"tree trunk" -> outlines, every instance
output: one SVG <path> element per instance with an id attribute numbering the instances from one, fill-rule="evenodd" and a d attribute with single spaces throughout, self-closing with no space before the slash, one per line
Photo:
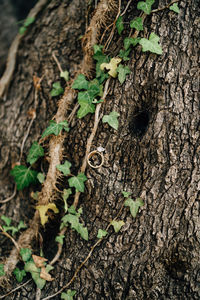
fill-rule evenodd
<path id="1" fill-rule="evenodd" d="M 84 210 L 80 220 L 87 226 L 89 233 L 89 241 L 85 241 L 74 231 L 68 228 L 61 256 L 51 273 L 55 280 L 46 284 L 42 291 L 41 299 L 53 294 L 66 285 L 97 240 L 96 236 L 99 228 L 104 229 L 117 215 L 125 200 L 121 191 L 131 192 L 131 198 L 141 197 L 144 203 L 136 217 L 132 217 L 128 208 L 124 208 L 118 219 L 126 223 L 117 234 L 111 227 L 109 233 L 95 249 L 69 288 L 76 291 L 75 299 L 152 299 L 200 299 L 199 264 L 200 255 L 199 208 L 200 174 L 199 163 L 200 140 L 199 135 L 198 64 L 198 14 L 199 0 L 179 1 L 180 14 L 176 14 L 167 8 L 149 15 L 144 22 L 144 31 L 140 34 L 147 37 L 153 32 L 159 36 L 163 51 L 162 55 L 143 53 L 140 46 L 135 46 L 128 64 L 132 72 L 121 85 L 117 79 L 111 79 L 108 94 L 102 105 L 100 114 L 108 114 L 112 111 L 120 112 L 119 129 L 115 130 L 100 121 L 92 144 L 91 151 L 101 146 L 105 149 L 103 166 L 97 170 L 87 166 L 86 173 L 87 179 L 85 193 L 80 195 L 79 206 Z M 19 161 L 21 144 L 31 120 L 29 114 L 34 105 L 35 93 L 33 82 L 33 76 L 43 77 L 39 93 L 35 119 L 24 147 L 22 164 L 26 164 L 26 157 L 32 143 L 38 140 L 42 133 L 56 113 L 60 97 L 50 97 L 53 82 L 60 81 L 59 70 L 52 56 L 54 51 L 63 69 L 69 71 L 72 79 L 79 70 L 84 53 L 81 44 L 81 38 L 94 12 L 94 1 L 87 6 L 87 1 L 75 0 L 71 1 L 51 0 L 39 13 L 34 24 L 30 26 L 19 44 L 15 71 L 6 97 L 2 97 L 0 104 L 0 129 L 1 133 L 0 148 L 1 162 L 0 187 L 2 200 L 10 196 L 14 188 L 14 180 L 9 174 L 13 164 Z M 70 131 L 64 141 L 63 157 L 73 164 L 73 174 L 78 174 L 84 157 L 86 144 L 94 123 L 94 115 L 90 114 L 81 119 L 74 117 Z M 0 212 L 16 221 L 24 220 L 27 225 L 34 215 L 36 202 L 29 195 L 38 188 L 33 186 L 17 193 L 13 199 L 1 205 Z M 60 211 L 59 216 L 55 215 L 46 226 L 39 229 L 43 242 L 44 257 L 51 260 L 57 251 L 55 238 L 59 231 L 62 210 L 61 194 L 57 192 L 55 202 Z M 120 38 L 116 29 L 108 51 L 110 57 L 116 57 L 123 45 L 123 39 L 129 35 L 130 27 L 126 26 Z M 36 299 L 36 286 L 32 280 L 29 284 L 4 299 Z M 123 17 L 126 24 L 139 14 L 136 3 L 132 1 Z M 1 235 L 1 247 L 0 254 L 2 258 L 8 257 L 12 247 L 11 241 Z M 45 142 L 46 159 L 41 162 L 44 170 L 48 172 L 48 138 Z M 32 246 L 35 254 L 39 254 L 40 244 L 37 238 Z M 165 0 L 160 0 L 153 8 L 162 8 L 169 4 Z M 57 187 L 61 190 L 66 188 L 67 180 L 59 181 Z M 117 10 L 114 15 L 110 15 L 107 26 L 115 20 Z M 112 27 L 107 30 L 103 43 L 109 37 Z M 65 113 L 67 117 L 75 104 L 76 100 Z M 12 277 L 12 287 L 18 286 L 16 280 Z M 1 293 L 3 295 L 10 290 L 5 288 Z M 122 4 L 121 13 L 128 3 Z M 52 299 L 61 299 L 59 294 Z M 73 198 L 68 201 L 73 204 Z"/>

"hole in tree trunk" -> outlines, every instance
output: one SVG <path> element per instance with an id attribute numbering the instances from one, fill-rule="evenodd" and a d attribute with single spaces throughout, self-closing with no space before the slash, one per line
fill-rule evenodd
<path id="1" fill-rule="evenodd" d="M 129 129 L 132 135 L 134 136 L 141 137 L 146 133 L 148 126 L 150 118 L 149 116 L 149 112 L 146 110 L 143 111 L 141 111 L 133 114 L 129 127 Z"/>

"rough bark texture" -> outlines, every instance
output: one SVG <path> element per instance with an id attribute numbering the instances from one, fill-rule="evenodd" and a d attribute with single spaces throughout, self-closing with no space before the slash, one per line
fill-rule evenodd
<path id="1" fill-rule="evenodd" d="M 149 16 L 145 21 L 145 35 L 154 32 L 159 35 L 163 51 L 162 56 L 140 52 L 140 47 L 134 48 L 129 63 L 132 72 L 122 86 L 117 80 L 112 80 L 111 89 L 101 111 L 106 114 L 113 110 L 120 112 L 120 122 L 118 131 L 113 130 L 107 125 L 100 122 L 92 150 L 101 145 L 106 150 L 104 167 L 97 169 L 87 168 L 86 175 L 89 179 L 86 184 L 86 191 L 80 198 L 80 205 L 83 209 L 82 219 L 88 227 L 90 237 L 88 242 L 83 241 L 75 232 L 68 230 L 61 258 L 51 273 L 56 279 L 52 282 L 48 283 L 42 291 L 43 297 L 53 294 L 69 280 L 80 263 L 85 258 L 94 242 L 98 229 L 103 228 L 116 216 L 123 202 L 122 190 L 130 191 L 133 197 L 142 197 L 145 204 L 134 220 L 126 207 L 120 218 L 124 220 L 125 224 L 119 233 L 109 232 L 109 236 L 97 248 L 70 288 L 77 291 L 75 299 L 152 299 L 200 299 L 200 260 L 199 201 L 200 179 L 199 157 L 200 143 L 199 131 L 198 68 L 198 14 L 199 0 L 179 2 L 180 14 L 178 15 L 166 9 Z M 26 144 L 24 154 L 24 161 L 32 142 L 38 139 L 57 109 L 57 99 L 50 97 L 49 92 L 53 83 L 59 79 L 59 72 L 51 54 L 54 50 L 64 69 L 68 69 L 74 76 L 82 57 L 81 42 L 79 38 L 85 31 L 86 2 L 80 0 L 68 1 L 52 0 L 42 12 L 21 43 L 14 77 L 6 100 L 1 100 L 0 127 L 1 135 L 0 146 L 1 162 L 0 186 L 2 199 L 11 195 L 14 184 L 9 174 L 12 163 L 18 161 L 21 142 L 30 121 L 27 112 L 32 108 L 34 100 L 33 75 L 44 76 L 37 109 L 37 116 Z M 72 173 L 76 173 L 80 167 L 85 150 L 86 142 L 93 125 L 93 115 L 80 119 L 76 119 L 66 141 L 64 154 L 73 163 L 74 169 Z M 18 194 L 11 202 L 1 205 L 0 213 L 18 220 L 23 219 L 27 224 L 34 212 L 34 203 L 30 196 L 31 188 Z M 57 251 L 54 239 L 58 232 L 59 220 L 54 219 L 41 231 L 43 235 L 45 257 L 51 259 Z M 31 283 L 5 299 L 35 299 L 35 284 Z M 5 256 L 9 254 L 11 243 L 1 236 L 1 246 L 0 255 Z M 124 16 L 126 22 L 131 21 L 138 12 L 133 2 Z M 116 34 L 112 47 L 114 55 L 121 40 Z M 166 6 L 166 1 L 159 1 L 159 7 Z"/>

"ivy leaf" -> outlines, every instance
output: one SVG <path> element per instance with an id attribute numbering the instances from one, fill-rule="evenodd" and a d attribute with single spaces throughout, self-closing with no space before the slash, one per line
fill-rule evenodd
<path id="1" fill-rule="evenodd" d="M 24 23 L 24 26 L 27 27 L 32 24 L 35 20 L 35 18 L 34 17 L 30 17 L 26 19 Z"/>
<path id="2" fill-rule="evenodd" d="M 89 113 L 94 113 L 95 111 L 95 105 L 91 103 L 91 104 L 86 101 L 80 100 L 79 102 L 80 106 L 79 111 L 78 109 L 77 116 L 78 118 L 82 118 L 88 114 Z"/>
<path id="3" fill-rule="evenodd" d="M 41 220 L 41 224 L 44 225 L 45 225 L 45 222 L 46 224 L 48 220 L 48 216 L 46 214 L 49 209 L 53 210 L 55 212 L 53 213 L 58 213 L 59 211 L 54 203 L 50 203 L 46 205 L 40 205 L 36 206 L 36 208 L 39 212 Z"/>
<path id="4" fill-rule="evenodd" d="M 129 197 L 131 193 L 130 192 L 122 191 L 123 196 L 126 198 L 128 198 Z"/>
<path id="5" fill-rule="evenodd" d="M 24 34 L 27 29 L 26 27 L 22 26 L 19 28 L 19 34 L 22 34 L 20 35 Z"/>
<path id="6" fill-rule="evenodd" d="M 87 227 L 84 227 L 79 221 L 79 217 L 78 215 L 68 214 L 66 215 L 62 218 L 63 223 L 64 222 L 67 223 L 67 222 L 71 224 L 71 228 L 76 230 L 81 236 L 83 239 L 88 240 L 88 232 Z"/>
<path id="7" fill-rule="evenodd" d="M 131 50 L 132 49 L 123 50 L 122 48 L 119 53 L 119 57 L 123 59 L 123 61 L 127 61 L 131 59 L 128 57 L 128 56 Z"/>
<path id="8" fill-rule="evenodd" d="M 69 72 L 67 70 L 65 71 L 60 72 L 60 77 L 65 79 L 66 83 L 69 79 Z"/>
<path id="9" fill-rule="evenodd" d="M 61 295 L 61 299 L 68 300 L 73 300 L 73 296 L 77 293 L 75 292 L 77 291 L 69 289 L 67 292 L 68 293 L 62 293 Z"/>
<path id="10" fill-rule="evenodd" d="M 42 173 L 40 171 L 37 175 L 37 177 L 38 181 L 42 184 L 45 180 L 45 175 Z"/>
<path id="11" fill-rule="evenodd" d="M 17 227 L 18 231 L 22 229 L 28 228 L 27 227 L 21 219 Z"/>
<path id="12" fill-rule="evenodd" d="M 118 124 L 119 126 L 118 122 L 117 117 L 119 117 L 120 114 L 118 112 L 114 111 L 113 111 L 108 115 L 104 115 L 102 119 L 103 124 L 104 123 L 108 123 L 110 126 L 116 130 L 118 129 Z"/>
<path id="13" fill-rule="evenodd" d="M 57 82 L 53 83 L 53 88 L 50 93 L 52 97 L 59 96 L 57 95 L 63 94 L 64 90 L 61 86 L 60 83 L 61 82 Z"/>
<path id="14" fill-rule="evenodd" d="M 121 16 L 119 16 L 116 22 L 116 27 L 118 31 L 118 32 L 120 36 L 124 28 L 123 19 L 123 17 Z"/>
<path id="15" fill-rule="evenodd" d="M 30 272 L 33 279 L 38 288 L 41 289 L 45 286 L 46 280 L 45 280 L 41 278 L 40 277 L 40 268 L 37 268 L 34 262 L 33 261 L 33 260 L 26 262 L 24 269 L 26 272 Z"/>
<path id="16" fill-rule="evenodd" d="M 151 7 L 155 1 L 156 0 L 146 0 L 146 2 L 140 1 L 142 2 L 138 2 L 137 7 L 137 9 L 144 11 L 144 13 L 148 14 L 148 16 L 151 12 Z"/>
<path id="17" fill-rule="evenodd" d="M 72 205 L 71 205 L 68 210 L 69 213 L 75 215 L 77 215 L 76 208 Z"/>
<path id="18" fill-rule="evenodd" d="M 92 92 L 96 92 L 94 94 L 94 96 L 98 96 L 102 97 L 103 95 L 103 85 L 101 84 L 100 83 L 98 79 L 97 78 L 93 79 L 93 80 L 89 82 L 89 86 L 88 90 Z"/>
<path id="19" fill-rule="evenodd" d="M 143 21 L 141 17 L 138 17 L 136 18 L 131 21 L 130 22 L 130 27 L 133 28 L 134 28 L 138 31 L 143 30 Z"/>
<path id="20" fill-rule="evenodd" d="M 56 235 L 55 241 L 61 244 L 62 246 L 63 244 L 63 239 L 66 237 L 63 235 L 58 235 L 57 237 Z"/>
<path id="21" fill-rule="evenodd" d="M 128 37 L 124 39 L 124 46 L 125 50 L 128 50 L 131 45 L 134 47 L 135 46 L 139 43 L 140 39 L 141 38 L 130 38 L 132 37 L 128 38 Z M 127 56 L 129 53 L 128 51 L 128 53 Z"/>
<path id="22" fill-rule="evenodd" d="M 5 275 L 4 268 L 4 264 L 0 264 L 0 277 Z"/>
<path id="23" fill-rule="evenodd" d="M 31 165 L 35 163 L 38 159 L 40 157 L 44 156 L 44 150 L 35 140 L 32 145 L 29 151 L 27 158 L 27 162 L 31 164 Z"/>
<path id="24" fill-rule="evenodd" d="M 123 84 L 126 78 L 126 75 L 131 73 L 131 71 L 129 67 L 127 66 L 123 66 L 121 63 L 117 69 L 118 74 L 118 78 L 121 84 Z"/>
<path id="25" fill-rule="evenodd" d="M 32 182 L 33 184 L 37 182 L 37 172 L 26 167 L 22 165 L 16 165 L 10 172 L 12 176 L 13 176 L 17 186 L 17 190 L 21 190 L 26 187 L 28 187 Z"/>
<path id="26" fill-rule="evenodd" d="M 94 52 L 93 58 L 97 61 L 96 66 L 96 76 L 101 84 L 107 77 L 108 79 L 108 74 L 105 74 L 100 68 L 101 64 L 104 63 L 108 63 L 109 61 L 109 57 L 104 55 L 102 52 L 103 46 L 99 45 L 95 45 L 93 46 Z"/>
<path id="27" fill-rule="evenodd" d="M 94 92 L 86 91 L 82 92 L 79 92 L 78 95 L 78 101 L 80 105 L 80 102 L 84 101 L 85 102 L 89 102 L 87 103 L 91 104 L 94 97 Z"/>
<path id="28" fill-rule="evenodd" d="M 90 93 L 90 96 L 91 94 L 93 98 L 98 95 L 101 96 L 102 96 L 102 94 L 100 90 L 99 81 L 97 84 L 93 83 L 91 83 L 89 84 L 88 93 Z"/>
<path id="29" fill-rule="evenodd" d="M 74 176 L 72 177 L 68 180 L 70 188 L 71 187 L 75 187 L 77 191 L 84 192 L 84 183 L 87 179 L 87 178 L 84 173 L 79 173 L 78 176 Z"/>
<path id="30" fill-rule="evenodd" d="M 68 122 L 65 120 L 61 122 L 60 121 L 59 125 L 62 125 L 64 130 L 67 132 L 69 132 L 70 128 L 68 126 Z"/>
<path id="31" fill-rule="evenodd" d="M 159 46 L 158 42 L 160 38 L 154 33 L 151 33 L 149 39 L 149 40 L 145 38 L 141 38 L 141 40 L 139 42 L 140 45 L 142 45 L 142 51 L 144 52 L 149 51 L 153 53 L 160 54 L 162 54 L 162 49 L 160 45 Z"/>
<path id="32" fill-rule="evenodd" d="M 174 3 L 173 5 L 168 8 L 173 11 L 178 14 L 179 14 L 180 10 L 177 3 Z"/>
<path id="33" fill-rule="evenodd" d="M 71 164 L 70 162 L 66 160 L 64 164 L 63 165 L 61 164 L 56 166 L 56 168 L 66 176 L 70 174 L 70 170 Z"/>
<path id="34" fill-rule="evenodd" d="M 125 201 L 125 205 L 124 203 L 125 206 L 129 206 L 130 208 L 131 215 L 135 218 L 139 210 L 139 208 L 143 206 L 144 204 L 141 198 L 137 198 L 134 202 L 133 199 L 129 198 Z"/>
<path id="35" fill-rule="evenodd" d="M 110 62 L 108 63 L 102 63 L 100 67 L 101 70 L 104 70 L 105 67 L 107 70 L 111 70 L 107 73 L 114 78 L 118 77 L 117 76 L 117 70 L 116 72 L 118 64 L 122 61 L 121 60 L 120 58 L 112 58 Z"/>
<path id="36" fill-rule="evenodd" d="M 22 282 L 23 279 L 26 275 L 26 273 L 24 269 L 22 270 L 18 269 L 20 268 L 15 268 L 13 272 L 16 277 L 16 278 L 19 283 Z"/>
<path id="37" fill-rule="evenodd" d="M 12 219 L 7 217 L 3 215 L 2 214 L 1 218 L 5 223 L 7 226 L 10 226 L 12 220 L 10 220 Z"/>
<path id="38" fill-rule="evenodd" d="M 19 231 L 18 230 L 16 227 L 12 226 L 2 226 L 5 232 L 10 231 L 12 231 L 12 235 L 11 233 L 12 236 Z"/>
<path id="39" fill-rule="evenodd" d="M 63 121 L 59 123 L 57 123 L 53 120 L 52 119 L 49 123 L 49 126 L 46 128 L 41 137 L 43 138 L 48 136 L 52 134 L 56 135 L 57 136 L 61 131 L 63 128 L 65 131 L 69 131 L 68 124 L 68 122 L 67 121 Z"/>
<path id="40" fill-rule="evenodd" d="M 98 231 L 97 238 L 102 239 L 100 238 L 104 237 L 109 233 L 105 230 L 99 229 Z"/>
<path id="41" fill-rule="evenodd" d="M 27 248 L 21 248 L 20 250 L 20 254 L 22 258 L 23 261 L 26 262 L 31 258 L 32 253 L 31 249 Z"/>
<path id="42" fill-rule="evenodd" d="M 111 223 L 112 227 L 113 226 L 116 233 L 119 232 L 119 231 L 124 224 L 125 224 L 124 221 L 120 220 L 122 221 L 117 221 L 113 220 Z"/>
<path id="43" fill-rule="evenodd" d="M 73 89 L 77 89 L 80 90 L 84 89 L 88 89 L 88 86 L 89 82 L 88 82 L 83 74 L 79 74 L 75 80 L 72 86 Z"/>

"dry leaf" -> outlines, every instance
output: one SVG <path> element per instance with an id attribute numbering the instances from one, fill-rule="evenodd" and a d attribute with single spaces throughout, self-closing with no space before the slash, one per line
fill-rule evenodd
<path id="1" fill-rule="evenodd" d="M 41 270 L 40 274 L 40 278 L 41 278 L 47 281 L 52 281 L 55 279 L 53 278 L 52 278 L 50 274 L 47 273 L 45 267 L 42 267 Z"/>
<path id="2" fill-rule="evenodd" d="M 55 212 L 53 213 L 58 213 L 59 211 L 54 203 L 50 203 L 47 205 L 40 205 L 36 206 L 36 209 L 39 211 L 41 220 L 41 224 L 44 225 L 46 222 L 47 224 L 48 218 L 48 216 L 46 214 L 49 209 L 53 210 Z"/>
<path id="3" fill-rule="evenodd" d="M 40 90 L 41 89 L 40 82 L 41 78 L 38 77 L 34 75 L 33 78 L 33 83 L 36 90 Z"/>
<path id="4" fill-rule="evenodd" d="M 35 119 L 36 117 L 36 110 L 35 109 L 31 109 L 27 112 L 28 116 L 32 119 Z"/>
<path id="5" fill-rule="evenodd" d="M 103 70 L 104 70 L 105 67 L 107 70 L 111 70 L 107 73 L 111 76 L 115 78 L 117 77 L 117 67 L 119 63 L 120 63 L 122 59 L 118 58 L 112 58 L 109 63 L 103 63 L 100 65 L 100 69 Z"/>
<path id="6" fill-rule="evenodd" d="M 47 259 L 43 257 L 35 255 L 32 255 L 32 257 L 36 266 L 36 267 L 40 268 L 44 267 L 44 262 L 48 260 Z"/>

